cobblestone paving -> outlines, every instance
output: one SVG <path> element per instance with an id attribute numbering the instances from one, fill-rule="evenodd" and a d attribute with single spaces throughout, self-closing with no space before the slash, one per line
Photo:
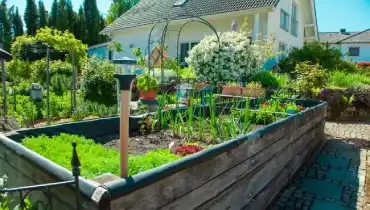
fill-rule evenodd
<path id="1" fill-rule="evenodd" d="M 370 159 L 370 152 L 368 152 L 370 144 L 370 124 L 350 123 L 326 123 L 325 129 L 326 137 L 328 141 L 324 148 L 316 154 L 317 158 L 312 163 L 301 168 L 293 178 L 292 182 L 285 186 L 268 209 L 279 210 L 299 209 L 306 210 L 341 210 L 364 209 L 365 205 L 364 193 L 366 170 L 366 161 Z"/>

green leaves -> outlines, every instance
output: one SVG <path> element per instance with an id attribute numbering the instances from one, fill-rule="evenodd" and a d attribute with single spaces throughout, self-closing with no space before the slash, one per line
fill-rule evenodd
<path id="1" fill-rule="evenodd" d="M 139 77 L 137 80 L 137 88 L 141 91 L 145 92 L 149 90 L 153 90 L 157 91 L 159 86 L 158 87 L 158 83 L 156 79 L 148 74 L 144 74 L 144 75 Z"/>
<path id="2" fill-rule="evenodd" d="M 99 144 L 95 144 L 93 140 L 81 136 L 66 134 L 59 134 L 61 135 L 50 137 L 43 135 L 36 137 L 27 137 L 22 142 L 23 145 L 39 154 L 60 165 L 70 170 L 71 170 L 71 166 L 70 162 L 72 154 L 72 148 L 71 143 L 76 140 L 78 147 L 78 153 L 81 164 L 81 175 L 90 178 L 109 172 L 118 175 L 120 174 L 119 169 L 119 154 L 116 150 L 107 148 Z M 133 175 L 159 166 L 170 162 L 179 159 L 180 157 L 170 153 L 169 149 L 159 149 L 154 151 L 150 151 L 146 154 L 129 157 L 129 176 Z"/>

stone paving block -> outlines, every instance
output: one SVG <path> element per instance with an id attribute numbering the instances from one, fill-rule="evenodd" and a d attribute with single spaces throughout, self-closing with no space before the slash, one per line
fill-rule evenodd
<path id="1" fill-rule="evenodd" d="M 342 168 L 347 168 L 349 166 L 350 160 L 346 159 L 336 158 L 335 156 L 331 155 L 321 155 L 317 158 L 316 162 L 322 165 L 327 165 L 336 166 Z"/>
<path id="2" fill-rule="evenodd" d="M 336 203 L 331 203 L 319 200 L 314 200 L 314 201 L 310 209 L 311 210 L 349 210 L 349 209 Z"/>
<path id="3" fill-rule="evenodd" d="M 360 160 L 360 150 L 354 151 L 342 150 L 338 150 L 335 155 L 337 157 L 348 159 L 356 160 L 358 163 Z"/>
<path id="4" fill-rule="evenodd" d="M 343 182 L 347 182 L 352 185 L 358 186 L 359 185 L 359 181 L 358 177 L 356 173 L 351 171 L 342 170 L 331 168 L 333 169 L 330 169 L 327 175 L 327 178 L 337 181 Z"/>
<path id="5" fill-rule="evenodd" d="M 340 199 L 342 194 L 343 188 L 342 186 L 338 184 L 334 184 L 329 182 L 318 180 L 307 178 L 308 179 L 304 180 L 301 186 L 301 189 L 310 193 L 312 193 L 321 196 L 327 197 L 329 198 Z"/>

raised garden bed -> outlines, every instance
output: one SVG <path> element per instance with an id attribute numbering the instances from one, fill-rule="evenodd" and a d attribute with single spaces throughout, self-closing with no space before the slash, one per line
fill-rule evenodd
<path id="1" fill-rule="evenodd" d="M 297 113 L 287 113 L 288 107 L 294 107 L 292 103 L 277 104 L 281 108 L 273 108 L 274 102 L 262 103 L 240 103 L 236 106 L 230 103 L 217 107 L 213 105 L 191 107 L 191 112 L 186 108 L 161 112 L 157 127 L 162 127 L 160 131 L 135 135 L 136 129 L 132 134 L 130 146 L 131 159 L 136 158 L 147 163 L 155 158 L 146 153 L 154 148 L 162 149 L 160 153 L 167 161 L 152 165 L 153 169 L 146 168 L 137 170 L 138 174 L 129 177 L 125 179 L 115 178 L 99 183 L 81 177 L 81 190 L 84 196 L 84 203 L 87 209 L 120 209 L 193 209 L 200 208 L 211 209 L 240 208 L 261 209 L 271 200 L 300 166 L 323 141 L 323 129 L 326 103 L 312 101 L 296 101 L 294 105 L 303 105 L 305 109 Z M 11 174 L 9 183 L 15 186 L 21 183 L 43 183 L 55 180 L 66 180 L 72 177 L 68 170 L 15 142 L 20 142 L 40 153 L 47 151 L 44 147 L 49 143 L 56 148 L 63 138 L 68 142 L 75 138 L 60 136 L 60 140 L 52 140 L 46 136 L 38 138 L 46 143 L 42 144 L 41 140 L 33 141 L 29 138 L 22 142 L 25 137 L 45 135 L 57 136 L 63 133 L 74 134 L 95 140 L 94 141 L 83 139 L 78 144 L 81 149 L 80 159 L 84 170 L 84 155 L 88 153 L 84 144 L 98 145 L 97 151 L 105 150 L 103 146 L 113 148 L 107 150 L 114 155 L 106 161 L 101 161 L 102 168 L 116 167 L 114 161 L 120 155 L 116 150 L 119 125 L 119 118 L 101 119 L 34 129 L 20 130 L 0 137 L 0 161 L 4 170 L 0 172 Z M 69 187 L 52 191 L 59 209 L 73 209 L 70 205 L 74 198 L 74 192 Z M 110 169 L 106 171 L 89 171 L 83 175 L 90 177 L 106 172 L 118 173 L 117 170 Z M 163 118 L 164 113 L 170 116 L 184 115 L 183 122 L 173 123 L 172 118 Z M 107 152 L 96 152 L 96 161 L 86 163 L 92 165 L 98 163 Z M 55 161 L 59 161 L 57 155 L 66 153 L 58 150 L 57 153 L 44 154 Z M 174 151 L 168 149 L 169 142 L 175 142 Z M 214 119 L 218 120 L 217 126 L 211 125 Z M 216 134 L 211 131 L 215 126 L 218 130 Z M 179 147 L 190 144 L 186 149 Z M 243 121 L 247 115 L 248 110 L 248 121 Z M 189 152 L 194 154 L 182 157 Z M 58 163 L 64 166 L 69 163 Z M 181 132 L 181 128 L 186 131 L 192 132 Z M 198 119 L 201 115 L 205 119 Z M 92 167 L 85 166 L 87 170 Z"/>

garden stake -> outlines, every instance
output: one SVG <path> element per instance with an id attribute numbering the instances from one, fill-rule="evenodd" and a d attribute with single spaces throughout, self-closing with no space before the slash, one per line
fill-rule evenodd
<path id="1" fill-rule="evenodd" d="M 120 113 L 120 172 L 121 178 L 124 178 L 128 176 L 128 149 L 129 129 L 129 114 L 130 110 L 131 92 L 131 88 L 133 80 L 136 78 L 136 75 L 120 74 L 114 74 L 114 77 L 118 79 L 120 87 L 121 104 Z"/>

